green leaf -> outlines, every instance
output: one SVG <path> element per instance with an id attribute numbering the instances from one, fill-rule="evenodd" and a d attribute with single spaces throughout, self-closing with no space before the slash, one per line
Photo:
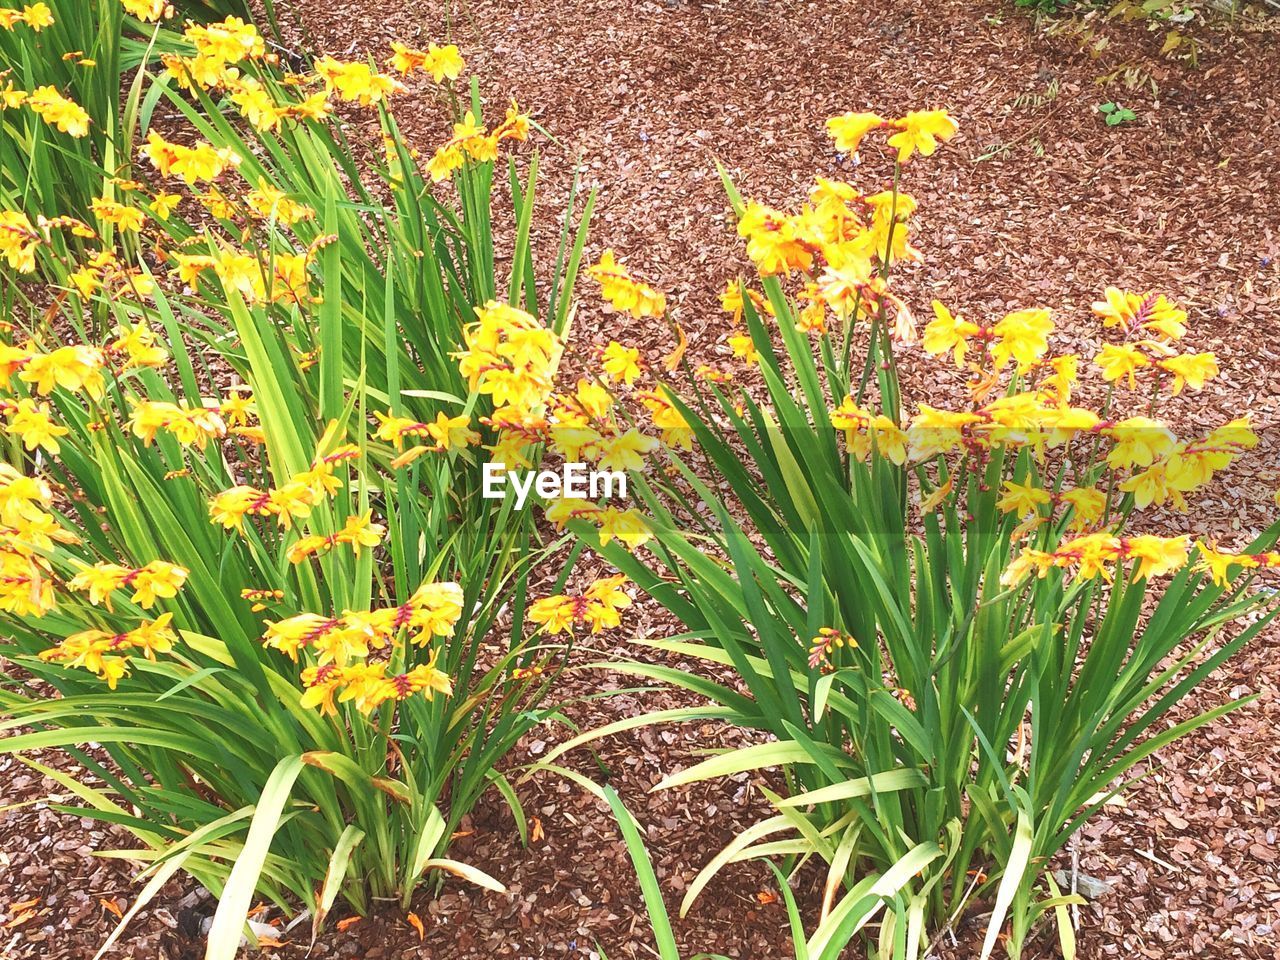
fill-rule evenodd
<path id="1" fill-rule="evenodd" d="M 270 775 L 258 801 L 242 850 L 233 867 L 223 888 L 208 936 L 205 960 L 235 960 L 261 872 L 294 783 L 303 768 L 301 756 L 290 756 L 280 761 Z"/>

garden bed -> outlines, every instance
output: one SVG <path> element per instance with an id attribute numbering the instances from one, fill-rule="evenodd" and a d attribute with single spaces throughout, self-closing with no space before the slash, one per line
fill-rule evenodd
<path id="1" fill-rule="evenodd" d="M 573 159 L 601 190 L 588 255 L 610 245 L 666 294 L 695 352 L 728 355 L 717 293 L 744 265 L 713 161 L 718 156 L 750 195 L 781 204 L 797 193 L 799 172 L 838 173 L 820 126 L 828 115 L 872 105 L 894 115 L 923 104 L 948 106 L 963 132 L 911 186 L 925 214 L 928 263 L 903 275 L 908 301 L 923 304 L 933 297 L 994 313 L 1033 303 L 1057 309 L 1061 334 L 1073 348 L 1098 341 L 1094 322 L 1080 310 L 1107 283 L 1168 291 L 1189 306 L 1204 349 L 1215 350 L 1229 374 L 1199 397 L 1208 422 L 1252 408 L 1262 442 L 1257 463 L 1280 452 L 1280 357 L 1272 340 L 1280 325 L 1280 85 L 1280 37 L 1274 32 L 1219 33 L 1207 41 L 1199 69 L 1154 58 L 1140 29 L 1125 30 L 1104 64 L 1087 58 L 1067 38 L 1045 39 L 1027 21 L 995 3 L 883 3 L 839 13 L 818 4 L 518 4 L 481 1 L 453 11 L 455 36 L 478 73 L 514 95 L 560 142 L 545 146 L 548 210 L 561 207 Z M 1153 774 L 1095 817 L 1077 839 L 1080 871 L 1111 888 L 1081 911 L 1081 956 L 1280 958 L 1280 799 L 1273 786 L 1280 771 L 1280 636 L 1274 628 L 1198 691 L 1181 716 L 1251 692 L 1259 701 L 1160 753 Z M 315 957 L 575 957 L 603 946 L 611 957 L 647 957 L 650 936 L 630 862 L 608 809 L 572 784 L 543 775 L 518 789 L 542 836 L 523 850 L 507 809 L 492 796 L 475 811 L 456 855 L 504 881 L 510 897 L 448 883 L 439 899 L 420 890 L 413 907 L 420 932 L 393 903 L 354 924 L 330 925 L 309 955 Z M 90 958 L 135 894 L 127 865 L 93 858 L 93 851 L 131 845 L 130 837 L 37 806 L 12 809 L 0 826 L 0 956 Z M 669 900 L 765 804 L 748 777 L 650 795 L 647 789 L 710 745 L 740 746 L 745 734 L 728 726 L 697 730 L 658 728 L 604 742 L 599 761 L 642 824 Z M 769 872 L 752 863 L 721 875 L 678 930 L 683 945 L 745 958 L 784 956 L 786 917 Z M 435 4 L 297 4 L 321 49 L 357 54 L 440 35 L 445 11 Z M 137 919 L 117 951 L 141 960 L 200 956 L 200 926 L 214 905 L 176 881 Z M 1251 520 L 1276 477 L 1238 477 L 1224 485 L 1208 522 L 1216 532 Z M 660 355 L 675 346 L 665 329 L 614 314 L 599 325 L 599 346 L 616 337 Z M 679 702 L 668 695 L 591 701 L 571 714 L 585 727 Z M 1117 57 L 1132 58 L 1156 78 L 1159 94 L 1095 86 Z M 7 757 L 0 761 L 7 805 L 59 790 Z M 424 152 L 433 145 L 443 116 L 425 102 L 415 125 L 407 101 L 400 122 Z M 642 604 L 627 616 L 627 633 L 655 635 L 675 629 L 657 610 Z M 1095 105 L 1116 98 L 1136 111 L 1136 122 L 1106 128 Z M 305 922 L 264 955 L 307 956 Z M 535 759 L 562 735 L 550 729 L 527 740 L 514 759 Z M 802 879 L 797 894 L 811 908 L 821 881 Z M 572 763 L 597 780 L 604 771 L 583 752 Z M 594 674 L 572 676 L 569 689 L 598 689 Z M 907 363 L 906 381 L 927 373 Z M 634 656 L 622 633 L 611 642 Z"/>

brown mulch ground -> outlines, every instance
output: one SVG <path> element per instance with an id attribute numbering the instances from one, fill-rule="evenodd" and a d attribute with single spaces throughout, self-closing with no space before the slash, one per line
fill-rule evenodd
<path id="1" fill-rule="evenodd" d="M 1098 340 L 1087 307 L 1106 283 L 1164 290 L 1191 309 L 1195 347 L 1216 350 L 1229 377 L 1210 405 L 1223 413 L 1257 410 L 1270 451 L 1280 402 L 1280 211 L 1280 36 L 1245 25 L 1204 36 L 1199 69 L 1155 58 L 1161 36 L 1112 25 L 1113 45 L 1094 61 L 1068 36 L 1044 37 L 1027 18 L 991 0 L 877 0 L 862 4 L 735 2 L 701 5 L 591 0 L 553 4 L 474 0 L 448 11 L 436 0 L 296 0 L 294 5 L 324 49 L 382 56 L 388 40 L 440 39 L 447 19 L 493 105 L 513 93 L 559 141 L 544 147 L 544 206 L 553 216 L 577 157 L 586 182 L 601 187 L 590 252 L 610 246 L 665 290 L 698 358 L 728 355 L 714 293 L 743 268 L 712 159 L 719 156 L 745 193 L 781 205 L 800 198 L 813 171 L 871 184 L 885 172 L 873 149 L 864 151 L 864 171 L 836 160 L 820 126 L 831 113 L 870 107 L 888 115 L 927 105 L 948 107 L 961 123 L 961 137 L 909 173 L 926 263 L 905 278 L 909 299 L 922 313 L 935 295 L 974 316 L 1032 304 L 1053 308 L 1069 341 Z M 1259 701 L 1160 755 L 1151 777 L 1087 826 L 1078 840 L 1080 870 L 1114 887 L 1081 913 L 1081 956 L 1280 958 L 1280 736 L 1280 639 L 1274 631 L 1197 694 L 1201 706 L 1256 692 Z M 321 938 L 313 957 L 588 957 L 600 943 L 612 957 L 651 957 L 634 877 L 607 811 L 573 785 L 544 779 L 520 788 L 528 811 L 540 819 L 545 838 L 521 851 L 509 815 L 494 801 L 480 808 L 458 854 L 507 882 L 510 898 L 449 886 L 438 900 L 420 894 L 414 908 L 427 924 L 424 942 L 394 911 Z M 0 814 L 0 957 L 89 958 L 115 922 L 103 901 L 126 908 L 135 891 L 123 866 L 91 854 L 130 841 L 97 825 L 34 805 Z M 654 730 L 605 745 L 600 759 L 647 832 L 664 887 L 673 898 L 732 833 L 761 813 L 759 792 L 745 778 L 656 795 L 646 789 L 704 748 L 739 743 L 742 733 L 711 727 Z M 789 956 L 783 911 L 757 896 L 770 888 L 764 870 L 745 865 L 711 888 L 679 931 L 683 945 L 749 959 Z M 114 956 L 195 958 L 208 902 L 177 883 L 161 905 L 145 911 Z M 671 348 L 667 333 L 584 312 L 577 335 L 642 343 L 655 355 Z M 4 805 L 60 790 L 7 759 L 0 761 Z M 404 123 L 425 153 L 442 134 L 439 109 L 415 98 L 403 103 Z M 1246 530 L 1258 498 L 1226 490 L 1212 525 Z M 596 702 L 577 718 L 596 725 L 657 704 L 628 695 Z M 1097 78 L 1127 64 L 1146 72 L 1158 89 L 1097 85 Z M 1117 99 L 1139 114 L 1133 124 L 1106 129 L 1094 108 Z M 642 609 L 627 627 L 657 632 L 668 627 Z M 304 956 L 301 926 L 286 936 L 302 942 L 279 955 Z"/>

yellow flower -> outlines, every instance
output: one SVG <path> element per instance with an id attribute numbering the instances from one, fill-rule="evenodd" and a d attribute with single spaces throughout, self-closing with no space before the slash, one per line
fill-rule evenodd
<path id="1" fill-rule="evenodd" d="M 1016 362 L 1018 374 L 1024 373 L 1038 362 L 1047 351 L 1049 334 L 1055 329 L 1048 310 L 1031 309 L 1012 312 L 993 326 L 992 333 L 996 341 L 992 349 L 992 359 L 997 369 L 1002 369 L 1011 359 Z"/>
<path id="2" fill-rule="evenodd" d="M 250 515 L 268 516 L 277 514 L 280 510 L 270 495 L 250 486 L 239 485 L 214 495 L 209 501 L 209 506 L 211 521 L 229 529 L 243 530 L 243 518 Z"/>
<path id="3" fill-rule="evenodd" d="M 200 450 L 204 450 L 208 440 L 226 436 L 226 426 L 217 412 L 203 407 L 193 408 L 168 402 L 143 400 L 135 403 L 130 422 L 131 431 L 148 446 L 153 442 L 159 430 L 165 430 L 184 446 L 194 445 Z"/>
<path id="4" fill-rule="evenodd" d="M 264 219 L 273 220 L 286 226 L 291 226 L 299 222 L 311 219 L 315 216 L 315 211 L 310 207 L 288 198 L 284 191 L 277 189 L 264 179 L 259 177 L 257 188 L 245 195 L 244 200 L 246 207 Z"/>
<path id="5" fill-rule="evenodd" d="M 615 538 L 632 550 L 636 549 L 653 538 L 653 534 L 644 516 L 634 508 L 620 510 L 614 507 L 607 507 L 593 515 L 600 534 L 600 547 L 604 548 Z M 548 519 L 552 518 L 551 510 L 547 510 Z"/>
<path id="6" fill-rule="evenodd" d="M 1167 469 L 1165 463 L 1157 463 L 1136 474 L 1119 484 L 1119 490 L 1134 494 L 1134 503 L 1137 508 L 1144 509 L 1152 504 L 1161 505 L 1169 499 L 1172 492 L 1180 500 L 1180 495 L 1170 489 Z"/>
<path id="7" fill-rule="evenodd" d="M 258 130 L 269 131 L 278 127 L 285 114 L 269 92 L 254 78 L 239 78 L 231 87 L 230 99 L 239 109 L 242 115 Z"/>
<path id="8" fill-rule="evenodd" d="M 456 353 L 461 374 L 468 379 L 470 389 L 493 397 L 496 405 L 531 410 L 544 403 L 551 390 L 553 377 L 563 347 L 559 338 L 525 311 L 493 301 L 476 308 L 477 322 L 468 326 L 463 333 L 466 350 Z"/>
<path id="9" fill-rule="evenodd" d="M 121 0 L 122 5 L 127 12 L 138 19 L 148 22 L 154 22 L 167 14 L 171 15 L 172 10 L 169 6 L 169 0 Z"/>
<path id="10" fill-rule="evenodd" d="M 139 231 L 145 223 L 145 217 L 140 210 L 103 198 L 97 198 L 92 201 L 91 209 L 99 221 L 111 224 L 126 232 L 133 231 Z"/>
<path id="11" fill-rule="evenodd" d="M 20 437 L 26 449 L 30 452 L 38 447 L 45 449 L 52 457 L 60 453 L 60 445 L 57 438 L 66 435 L 70 432 L 68 428 L 54 423 L 50 415 L 50 407 L 48 403 L 41 403 L 38 407 L 32 398 L 22 398 L 9 416 L 8 432 Z"/>
<path id="12" fill-rule="evenodd" d="M 24 7 L 21 17 L 34 32 L 39 32 L 55 23 L 51 8 L 43 2 L 37 2 Z"/>
<path id="13" fill-rule="evenodd" d="M 1048 365 L 1054 372 L 1039 381 L 1040 390 L 1047 392 L 1057 404 L 1064 406 L 1069 402 L 1072 390 L 1078 379 L 1079 356 L 1073 354 L 1065 354 L 1048 360 Z"/>
<path id="14" fill-rule="evenodd" d="M 45 480 L 24 475 L 8 463 L 0 462 L 0 522 L 7 526 L 17 526 L 30 521 L 38 521 L 45 515 L 43 509 L 52 502 L 52 492 Z"/>
<path id="15" fill-rule="evenodd" d="M 748 202 L 738 223 L 738 234 L 747 239 L 747 254 L 763 277 L 779 273 L 789 275 L 793 269 L 808 273 L 812 269 L 817 244 L 804 235 L 793 220 L 781 212 L 754 202 Z"/>
<path id="16" fill-rule="evenodd" d="M 741 323 L 744 311 L 743 286 L 740 281 L 729 281 L 720 295 L 720 302 L 722 310 L 732 314 L 732 322 L 735 327 Z M 773 315 L 773 306 L 756 290 L 747 289 L 747 296 L 757 314 L 766 314 Z"/>
<path id="17" fill-rule="evenodd" d="M 924 156 L 933 155 L 939 141 L 949 141 L 958 130 L 958 124 L 944 110 L 912 111 L 899 120 L 889 123 L 900 131 L 888 139 L 888 144 L 898 149 L 898 163 L 906 163 L 916 150 Z"/>
<path id="18" fill-rule="evenodd" d="M 1232 554 L 1220 552 L 1209 542 L 1202 540 L 1195 544 L 1198 553 L 1195 570 L 1208 573 L 1216 586 L 1225 587 L 1229 585 L 1231 578 L 1231 567 L 1237 567 L 1243 569 L 1257 568 L 1260 564 L 1256 558 L 1247 554 Z"/>
<path id="19" fill-rule="evenodd" d="M 644 465 L 643 455 L 653 450 L 657 445 L 657 440 L 641 435 L 633 428 L 619 436 L 602 440 L 598 445 L 599 457 L 599 466 L 607 470 L 624 471 L 640 471 Z"/>
<path id="20" fill-rule="evenodd" d="M 1164 537 L 1149 535 L 1130 537 L 1123 541 L 1123 551 L 1126 557 L 1138 560 L 1136 576 L 1141 579 L 1157 576 L 1165 576 L 1185 566 L 1187 562 L 1189 549 L 1189 537 L 1185 535 L 1174 537 Z"/>
<path id="21" fill-rule="evenodd" d="M 947 308 L 938 300 L 932 302 L 935 318 L 927 324 L 923 333 L 921 344 L 927 353 L 935 355 L 951 351 L 957 368 L 963 366 L 968 347 L 968 340 L 982 333 L 982 328 L 957 316 L 953 316 Z"/>
<path id="22" fill-rule="evenodd" d="M 831 627 L 820 627 L 817 635 L 809 641 L 809 655 L 808 662 L 810 669 L 817 669 L 822 666 L 830 668 L 829 660 L 834 650 L 843 648 L 857 649 L 859 645 L 855 638 Z"/>
<path id="23" fill-rule="evenodd" d="M 515 100 L 513 99 L 507 110 L 503 122 L 494 131 L 493 135 L 497 140 L 508 139 L 519 141 L 527 140 L 531 126 L 531 121 L 528 115 L 521 113 Z"/>
<path id="24" fill-rule="evenodd" d="M 581 596 L 553 596 L 539 599 L 530 605 L 529 617 L 532 622 L 544 625 L 548 632 L 555 634 L 572 630 L 576 624 L 583 623 L 590 625 L 592 634 L 620 625 L 620 611 L 631 605 L 631 599 L 621 587 L 626 581 L 625 576 L 619 575 L 595 581 Z"/>
<path id="25" fill-rule="evenodd" d="M 266 54 L 265 42 L 254 25 L 233 15 L 220 22 L 203 25 L 193 24 L 187 27 L 183 36 L 195 45 L 198 55 L 209 60 L 227 64 L 236 63 L 247 58 L 261 58 Z"/>
<path id="26" fill-rule="evenodd" d="M 950 453 L 964 441 L 966 428 L 982 421 L 983 417 L 977 413 L 943 411 L 921 404 L 907 431 L 911 459 L 916 460 L 929 459 L 936 455 Z"/>
<path id="27" fill-rule="evenodd" d="M 1089 528 L 1100 521 L 1106 508 L 1106 496 L 1101 491 L 1091 488 L 1078 488 L 1062 492 L 1058 499 L 1072 509 L 1072 518 L 1069 528 L 1074 532 L 1080 532 Z"/>
<path id="28" fill-rule="evenodd" d="M 215 179 L 228 168 L 239 164 L 240 158 L 227 148 L 216 149 L 202 141 L 191 147 L 170 143 L 153 130 L 148 133 L 148 141 L 139 151 L 163 176 L 179 176 L 189 185 Z"/>
<path id="29" fill-rule="evenodd" d="M 1219 366 L 1215 354 L 1209 352 L 1193 354 L 1184 354 L 1157 360 L 1156 366 L 1174 376 L 1170 389 L 1171 393 L 1175 396 L 1179 395 L 1185 385 L 1197 391 L 1202 390 L 1207 381 L 1217 376 L 1219 372 Z"/>
<path id="30" fill-rule="evenodd" d="M 99 629 L 91 629 L 68 635 L 59 645 L 40 652 L 40 659 L 49 662 L 65 662 L 68 666 L 86 669 L 94 673 L 107 682 L 109 689 L 115 690 L 119 679 L 128 674 L 128 661 L 127 657 L 110 655 L 127 643 L 126 634 L 114 635 Z"/>
<path id="31" fill-rule="evenodd" d="M 158 598 L 172 599 L 184 583 L 188 575 L 188 571 L 181 567 L 162 561 L 153 561 L 140 568 L 131 572 L 131 576 L 123 585 L 132 587 L 136 593 L 130 599 L 144 608 L 149 608 L 155 604 Z"/>
<path id="32" fill-rule="evenodd" d="M 726 340 L 734 356 L 744 360 L 748 365 L 753 365 L 759 362 L 760 357 L 752 338 L 749 334 L 742 333 L 729 336 Z"/>
<path id="33" fill-rule="evenodd" d="M 480 443 L 480 435 L 470 428 L 470 415 L 464 414 L 450 418 L 441 411 L 433 423 L 427 424 L 427 432 L 436 442 L 438 448 L 443 451 L 463 448 Z"/>
<path id="34" fill-rule="evenodd" d="M 418 637 L 412 638 L 414 643 L 424 643 L 432 636 L 451 636 L 463 610 L 464 594 L 461 586 L 454 581 L 424 582 L 415 592 L 409 600 L 411 611 L 408 623 L 410 629 L 419 631 Z"/>
<path id="35" fill-rule="evenodd" d="M 997 507 L 1003 512 L 1015 512 L 1021 516 L 1038 512 L 1039 507 L 1052 501 L 1052 494 L 1030 481 L 1025 484 L 1019 484 L 1011 480 L 1006 480 L 1003 485 L 1004 494 L 997 502 Z"/>
<path id="36" fill-rule="evenodd" d="M 544 514 L 547 520 L 553 524 L 557 530 L 563 530 L 568 523 L 574 520 L 587 519 L 593 520 L 603 511 L 597 505 L 584 499 L 569 497 L 562 497 L 549 501 L 544 508 Z"/>
<path id="37" fill-rule="evenodd" d="M 1176 447 L 1176 438 L 1166 425 L 1150 418 L 1138 416 L 1128 418 L 1104 427 L 1102 432 L 1114 440 L 1115 445 L 1107 457 L 1107 461 L 1115 470 L 1125 469 L 1135 466 L 1148 467 L 1157 460 L 1169 455 Z"/>
<path id="38" fill-rule="evenodd" d="M 659 317 L 666 311 L 665 296 L 647 284 L 633 279 L 626 267 L 616 262 L 613 249 L 606 249 L 596 264 L 587 269 L 588 275 L 600 284 L 602 297 L 616 309 L 638 318 Z"/>
<path id="39" fill-rule="evenodd" d="M 362 548 L 369 548 L 376 547 L 381 541 L 382 536 L 385 532 L 385 527 L 371 522 L 372 511 L 367 511 L 363 514 L 348 516 L 343 527 L 336 536 L 338 540 L 351 546 L 355 556 L 359 557 Z"/>
<path id="40" fill-rule="evenodd" d="M 629 387 L 641 375 L 640 354 L 638 349 L 623 346 L 615 340 L 609 343 L 603 351 L 602 360 L 603 369 L 612 381 L 616 382 L 620 381 Z"/>
<path id="41" fill-rule="evenodd" d="M 54 86 L 46 85 L 32 90 L 26 99 L 26 104 L 47 123 L 54 126 L 60 131 L 76 138 L 88 136 L 90 122 L 90 116 L 81 106 L 71 99 L 64 97 Z"/>
<path id="42" fill-rule="evenodd" d="M 50 393 L 56 386 L 72 392 L 83 391 L 96 400 L 103 395 L 105 381 L 101 371 L 104 363 L 103 353 L 97 348 L 84 345 L 66 345 L 46 354 L 35 354 L 19 373 L 19 379 L 32 385 L 36 393 L 43 395 Z"/>
<path id="43" fill-rule="evenodd" d="M 862 139 L 871 131 L 884 125 L 886 121 L 877 114 L 870 112 L 850 112 L 827 119 L 826 126 L 837 150 L 845 153 L 854 154 L 858 152 Z"/>
<path id="44" fill-rule="evenodd" d="M 400 43 L 392 41 L 393 56 L 385 62 L 389 66 L 403 74 L 407 74 L 416 69 L 431 74 L 434 81 L 438 83 L 445 79 L 455 80 L 465 68 L 465 63 L 456 45 L 451 44 L 442 46 L 431 43 L 426 51 L 410 48 Z"/>
<path id="45" fill-rule="evenodd" d="M 0 211 L 0 252 L 10 267 L 26 274 L 35 270 L 35 249 L 43 240 L 24 213 L 17 211 Z"/>
<path id="46" fill-rule="evenodd" d="M 398 417 L 391 414 L 375 411 L 375 416 L 380 423 L 375 435 L 377 439 L 393 443 L 396 449 L 401 449 L 405 437 L 412 436 L 428 436 L 429 428 L 427 424 L 418 422 L 410 418 Z"/>
<path id="47" fill-rule="evenodd" d="M 652 416 L 654 427 L 660 431 L 662 442 L 670 447 L 688 450 L 692 449 L 693 431 L 681 412 L 664 396 L 656 392 L 646 392 L 638 395 L 640 399 Z"/>
<path id="48" fill-rule="evenodd" d="M 305 613 L 279 621 L 267 622 L 262 641 L 265 646 L 279 650 L 296 663 L 300 649 L 313 649 L 320 663 L 334 662 L 341 666 L 354 655 L 363 656 L 367 654 L 368 631 L 358 626 L 352 628 L 341 618 L 332 618 L 310 613 Z"/>
<path id="49" fill-rule="evenodd" d="M 1108 287 L 1104 293 L 1104 300 L 1092 303 L 1093 313 L 1102 320 L 1104 327 L 1121 326 L 1129 336 L 1141 330 L 1146 330 L 1166 340 L 1178 340 L 1185 334 L 1187 313 L 1161 295 L 1126 292 L 1115 287 Z"/>
<path id="50" fill-rule="evenodd" d="M 1150 365 L 1150 359 L 1135 346 L 1127 344 L 1123 345 L 1105 344 L 1093 361 L 1102 372 L 1103 378 L 1108 382 L 1115 382 L 1127 377 L 1129 388 L 1134 389 L 1136 385 L 1135 371 Z"/>
<path id="51" fill-rule="evenodd" d="M 344 671 L 332 662 L 304 669 L 300 675 L 300 679 L 306 689 L 299 704 L 305 708 L 320 707 L 322 714 L 329 716 L 336 715 L 337 708 L 333 697 L 346 685 Z"/>
<path id="52" fill-rule="evenodd" d="M 56 605 L 52 576 L 47 563 L 42 557 L 26 555 L 15 549 L 0 549 L 0 610 L 20 616 L 39 617 L 54 609 Z"/>
<path id="53" fill-rule="evenodd" d="M 125 359 L 123 369 L 127 370 L 138 367 L 161 367 L 166 362 L 168 355 L 162 346 L 157 345 L 155 332 L 150 329 L 144 317 L 129 330 L 119 325 L 114 332 L 116 339 L 108 345 L 107 351 L 114 355 L 123 354 Z"/>
<path id="54" fill-rule="evenodd" d="M 130 588 L 134 591 L 131 601 L 149 609 L 161 598 L 173 598 L 185 582 L 188 570 L 164 561 L 153 561 L 142 567 L 131 569 L 114 563 L 102 562 L 84 568 L 66 584 L 73 591 L 88 593 L 91 605 L 104 605 L 111 611 L 111 594 L 118 589 Z"/>

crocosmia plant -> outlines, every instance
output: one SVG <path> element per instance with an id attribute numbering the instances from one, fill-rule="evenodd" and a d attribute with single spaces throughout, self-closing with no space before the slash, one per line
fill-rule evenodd
<path id="1" fill-rule="evenodd" d="M 1274 605 L 1256 579 L 1280 562 L 1274 525 L 1236 552 L 1182 532 L 1183 512 L 1259 442 L 1246 416 L 1188 436 L 1185 423 L 1158 416 L 1167 403 L 1187 404 L 1219 371 L 1214 354 L 1197 349 L 1186 312 L 1164 296 L 1108 288 L 1091 310 L 1104 344 L 1092 355 L 1058 351 L 1052 312 L 1036 306 L 977 319 L 938 301 L 923 328 L 891 284 L 895 268 L 922 256 L 912 243 L 916 203 L 905 190 L 919 163 L 958 131 L 942 111 L 921 111 L 896 119 L 855 112 L 828 121 L 837 151 L 848 154 L 884 134 L 894 154 L 892 186 L 876 192 L 820 176 L 794 212 L 743 200 L 725 180 L 755 277 L 729 282 L 722 300 L 736 327 L 727 344 L 749 372 L 691 364 L 680 350 L 669 370 L 630 396 L 666 441 L 636 481 L 655 539 L 642 551 L 611 543 L 604 554 L 687 626 L 685 636 L 643 642 L 731 672 L 732 683 L 645 662 L 623 666 L 632 673 L 687 687 L 712 703 L 656 715 L 654 721 L 727 719 L 771 736 L 671 774 L 658 788 L 780 766 L 785 790 L 765 790 L 776 812 L 740 834 L 690 884 L 681 909 L 686 912 L 725 864 L 756 856 L 781 857 L 791 870 L 815 858 L 827 864 L 821 917 L 797 956 L 836 958 L 853 937 L 878 957 L 921 957 L 933 939 L 985 914 L 972 954 L 986 958 L 999 944 L 1018 957 L 1039 919 L 1055 923 L 1065 952 L 1075 950 L 1066 906 L 1080 900 L 1053 881 L 1052 860 L 1085 821 L 1164 745 L 1239 705 L 1172 719 L 1183 698 L 1275 616 Z M 585 735 L 573 743 L 644 724 L 639 716 Z M 916 375 L 899 374 L 907 357 Z"/>
<path id="2" fill-rule="evenodd" d="M 284 73 L 254 25 L 234 15 L 216 23 L 187 23 L 141 67 L 132 129 L 111 141 L 118 161 L 85 182 L 98 188 L 84 210 L 52 217 L 6 193 L 0 217 L 7 324 L 0 339 L 0 651 L 16 681 L 0 689 L 2 748 L 63 785 L 89 813 L 132 830 L 144 885 L 125 922 L 182 869 L 219 897 L 208 946 L 210 960 L 235 956 L 254 902 L 310 912 L 313 937 L 339 900 L 360 914 L 382 899 L 406 905 L 423 884 L 449 875 L 499 891 L 502 881 L 448 855 L 478 797 L 490 788 L 526 822 L 501 761 L 552 708 L 544 701 L 577 627 L 614 628 L 629 600 L 617 579 L 586 588 L 592 602 L 558 612 L 530 592 L 534 572 L 564 589 L 572 556 L 526 505 L 481 496 L 484 464 L 536 468 L 551 437 L 609 401 L 586 386 L 556 393 L 584 232 L 567 212 L 554 268 L 537 274 L 530 242 L 538 158 L 513 156 L 532 129 L 515 104 L 488 127 L 474 84 L 469 98 L 454 89 L 466 66 L 455 45 L 393 46 L 383 67 L 322 57 L 306 72 Z M 398 133 L 391 102 L 409 82 L 427 85 L 456 120 L 429 162 Z M 510 162 L 512 273 L 495 275 L 493 170 L 500 156 Z M 43 93 L 27 91 L 11 99 L 76 138 L 82 115 Z M 334 113 L 365 112 L 383 139 L 352 144 Z M 91 777 L 77 778 L 27 756 L 46 747 L 65 748 Z M 13 28 L 42 30 L 50 11 L 41 4 L 15 15 Z M 609 535 L 633 537 L 645 528 L 617 513 Z M 131 15 L 157 21 L 169 8 L 127 3 Z M 162 131 L 150 120 L 162 99 L 176 112 Z"/>

